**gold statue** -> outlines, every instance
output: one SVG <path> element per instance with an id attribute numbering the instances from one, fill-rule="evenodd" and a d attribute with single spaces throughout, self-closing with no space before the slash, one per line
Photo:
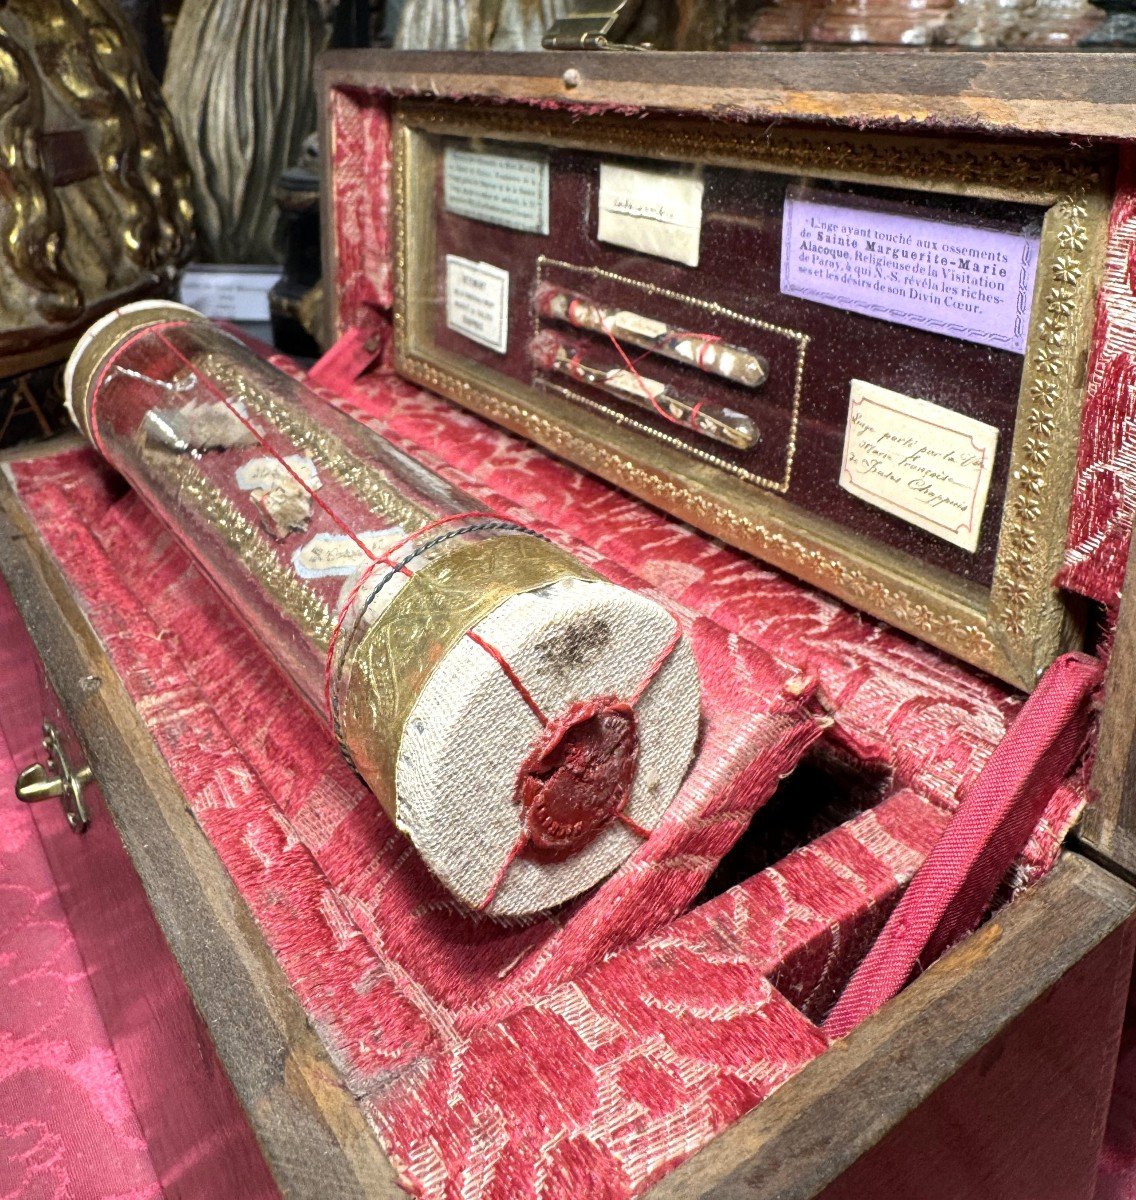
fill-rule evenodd
<path id="1" fill-rule="evenodd" d="M 13 405 L 27 411 L 30 396 L 42 396 L 80 332 L 98 315 L 139 297 L 168 295 L 192 245 L 192 213 L 185 165 L 155 82 L 144 64 L 133 32 L 113 0 L 10 0 L 0 8 L 0 327 L 0 428 L 8 435 L 19 425 Z M 48 400 L 35 409 L 35 433 L 52 427 Z"/>

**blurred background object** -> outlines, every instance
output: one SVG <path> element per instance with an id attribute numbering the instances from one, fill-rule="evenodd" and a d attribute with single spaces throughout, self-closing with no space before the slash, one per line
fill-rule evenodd
<path id="1" fill-rule="evenodd" d="M 282 172 L 299 157 L 304 138 L 314 130 L 317 119 L 311 73 L 316 55 L 329 41 L 329 21 L 335 10 L 328 0 L 193 0 L 184 0 L 173 29 L 163 91 L 190 165 L 201 261 L 260 264 L 276 260 L 274 237 L 277 216 L 272 192 Z"/>
<path id="2" fill-rule="evenodd" d="M 1134 37 L 1136 25 L 1131 16 L 1116 22 L 1105 21 L 1105 10 L 1132 13 L 1134 0 L 1106 0 L 1098 5 L 1086 0 L 769 0 L 761 4 L 735 7 L 735 23 L 740 30 L 734 49 L 804 48 L 812 46 L 896 46 L 991 50 L 1031 50 L 1126 44 L 1123 36 Z"/>
<path id="3" fill-rule="evenodd" d="M 327 340 L 321 326 L 323 304 L 318 286 L 321 275 L 320 234 L 320 189 L 318 143 L 314 135 L 306 140 L 300 160 L 282 173 L 274 193 L 280 214 L 278 234 L 283 260 L 283 273 L 268 295 L 274 346 L 298 358 L 315 358 L 321 351 L 321 346 Z"/>
<path id="4" fill-rule="evenodd" d="M 169 294 L 192 246 L 192 214 L 188 174 L 156 82 L 145 62 L 137 37 L 115 0 L 7 0 L 0 14 L 0 210 L 0 445 L 51 433 L 65 422 L 57 376 L 75 339 L 95 317 L 128 300 Z"/>
<path id="5" fill-rule="evenodd" d="M 1107 46 L 1136 46 L 1136 0 L 1096 0 L 1096 6 L 1105 12 L 1105 20 L 1082 39 L 1081 44 L 1086 47 Z"/>
<path id="6" fill-rule="evenodd" d="M 617 6 L 617 0 L 580 3 L 576 0 L 394 0 L 387 7 L 385 28 L 393 33 L 393 46 L 402 49 L 522 51 L 541 50 L 544 34 L 560 18 L 587 13 L 599 16 Z M 727 0 L 650 0 L 633 6 L 638 12 L 619 42 L 631 46 L 647 45 L 659 49 L 710 49 L 727 47 L 735 6 Z"/>

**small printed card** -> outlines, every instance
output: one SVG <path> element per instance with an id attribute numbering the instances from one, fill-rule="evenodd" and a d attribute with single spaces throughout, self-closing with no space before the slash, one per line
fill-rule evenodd
<path id="1" fill-rule="evenodd" d="M 448 144 L 443 153 L 443 200 L 445 209 L 458 215 L 525 232 L 547 235 L 549 231 L 549 164 L 546 155 L 518 152 L 501 153 L 468 149 Z"/>
<path id="2" fill-rule="evenodd" d="M 271 266 L 262 267 L 241 265 L 191 264 L 184 270 L 179 287 L 179 300 L 210 318 L 254 322 L 267 322 L 270 318 L 269 291 L 280 278 L 280 268 Z"/>
<path id="3" fill-rule="evenodd" d="M 448 328 L 500 353 L 506 352 L 508 335 L 509 272 L 490 264 L 469 260 L 456 255 L 446 254 L 446 319 Z"/>
<path id="4" fill-rule="evenodd" d="M 663 167 L 634 167 L 601 162 L 600 171 L 597 238 L 601 241 L 672 260 L 692 267 L 698 265 L 699 257 L 704 183 L 700 174 Z"/>
<path id="5" fill-rule="evenodd" d="M 996 428 L 925 400 L 911 397 L 859 380 L 852 380 L 840 485 L 856 497 L 970 552 L 976 551 L 993 468 L 998 435 Z"/>
<path id="6" fill-rule="evenodd" d="M 1018 353 L 1025 352 L 1041 235 L 1002 231 L 938 219 L 923 209 L 907 214 L 889 205 L 871 206 L 844 195 L 805 188 L 789 188 L 784 205 L 782 240 L 781 292 L 845 310 Z"/>

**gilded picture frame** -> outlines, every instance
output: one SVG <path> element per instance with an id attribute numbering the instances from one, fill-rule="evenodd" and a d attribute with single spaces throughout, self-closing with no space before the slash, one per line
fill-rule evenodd
<path id="1" fill-rule="evenodd" d="M 394 363 L 398 372 L 762 560 L 1019 688 L 1029 691 L 1052 658 L 1080 641 L 1080 616 L 1074 603 L 1052 586 L 1064 549 L 1097 287 L 1105 252 L 1113 164 L 1107 151 L 1061 149 L 1018 143 L 753 126 L 703 118 L 667 118 L 645 123 L 599 114 L 577 122 L 566 112 L 495 108 L 408 99 L 397 103 L 394 121 Z M 965 580 L 793 505 L 774 489 L 758 489 L 635 427 L 493 372 L 434 345 L 430 325 L 434 297 L 415 282 L 430 279 L 438 135 L 553 146 L 670 161 L 700 163 L 1039 205 L 1045 208 L 1034 299 L 1012 439 L 1010 465 L 991 586 Z"/>

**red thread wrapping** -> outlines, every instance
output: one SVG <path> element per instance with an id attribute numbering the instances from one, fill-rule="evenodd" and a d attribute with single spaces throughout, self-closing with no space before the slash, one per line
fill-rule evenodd
<path id="1" fill-rule="evenodd" d="M 659 404 L 653 392 L 647 388 L 637 369 L 636 363 L 629 358 L 622 346 L 610 331 L 606 331 L 609 338 L 628 369 L 638 383 L 643 394 L 649 401 L 656 412 L 664 419 L 671 423 L 678 425 L 684 425 L 682 421 L 674 417 Z"/>
<path id="2" fill-rule="evenodd" d="M 512 861 L 521 854 L 543 862 L 559 862 L 582 850 L 615 818 L 644 839 L 651 833 L 623 815 L 635 776 L 638 754 L 638 740 L 634 709 L 682 639 L 681 625 L 675 618 L 673 634 L 626 701 L 612 695 L 575 703 L 555 721 L 548 720 L 499 653 L 475 637 L 502 665 L 511 681 L 545 726 L 519 770 L 513 797 L 524 814 L 523 836 L 491 886 L 480 908 L 485 909 L 492 903 Z"/>
<path id="3" fill-rule="evenodd" d="M 176 356 L 213 395 L 217 397 L 251 434 L 261 447 L 283 467 L 309 497 L 360 549 L 367 558 L 373 560 L 376 556 L 355 533 L 348 523 L 341 518 L 307 483 L 279 452 L 270 445 L 259 430 L 240 412 L 227 395 L 214 381 L 200 371 L 192 361 L 166 338 L 160 329 L 151 326 L 140 332 L 150 332 Z"/>
<path id="4" fill-rule="evenodd" d="M 443 525 L 466 519 L 484 518 L 487 514 L 480 509 L 442 517 L 428 523 L 413 533 L 406 536 L 379 556 L 371 555 L 373 560 L 363 572 L 346 599 L 337 617 L 329 643 L 325 665 L 324 700 L 329 721 L 334 725 L 335 718 L 331 698 L 331 687 L 335 651 L 346 619 L 365 582 L 369 579 L 376 566 L 385 565 L 409 577 L 414 573 L 404 564 L 400 566 L 394 562 L 393 556 L 413 540 Z"/>
<path id="5" fill-rule="evenodd" d="M 576 704 L 552 724 L 506 657 L 472 629 L 465 634 L 495 660 L 515 690 L 545 728 L 540 741 L 531 751 L 519 773 L 514 796 L 525 814 L 524 836 L 507 858 L 481 907 L 491 904 L 510 865 L 521 853 L 556 863 L 582 850 L 617 816 L 640 837 L 650 832 L 623 815 L 635 774 L 638 746 L 633 709 L 682 638 L 677 620 L 670 638 L 626 703 L 609 696 Z M 331 697 L 335 654 L 347 618 L 362 588 L 380 562 L 409 576 L 414 572 L 393 560 L 401 548 L 442 526 L 486 515 L 480 510 L 444 516 L 422 526 L 382 554 L 376 555 L 351 528 L 233 403 L 228 394 L 158 329 L 152 326 L 136 332 L 135 338 L 151 332 L 239 421 L 306 494 L 370 559 L 337 616 L 325 660 L 324 701 L 333 730 L 337 721 Z M 633 373 L 635 367 L 615 342 Z"/>
<path id="6" fill-rule="evenodd" d="M 490 644 L 474 631 L 470 630 L 468 634 L 471 640 L 485 651 L 498 663 L 502 670 L 522 699 L 542 724 L 547 726 L 549 720 L 500 650 Z"/>
<path id="7" fill-rule="evenodd" d="M 720 343 L 723 339 L 719 336 L 715 335 L 701 335 L 697 359 L 699 369 L 706 370 L 705 357 L 710 346 Z"/>

